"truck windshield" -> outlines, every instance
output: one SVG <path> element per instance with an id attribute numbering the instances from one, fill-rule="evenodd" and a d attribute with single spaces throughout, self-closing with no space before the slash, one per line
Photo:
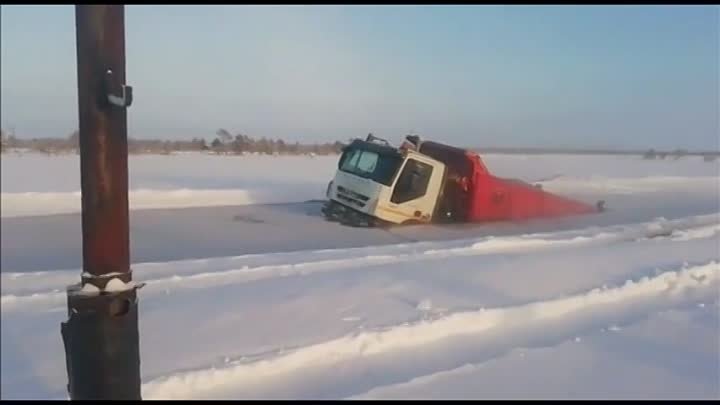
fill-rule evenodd
<path id="1" fill-rule="evenodd" d="M 341 158 L 339 166 L 339 170 L 362 177 L 370 179 L 388 186 L 391 185 L 395 175 L 403 160 L 401 156 L 386 155 L 371 151 L 357 148 L 347 149 Z"/>

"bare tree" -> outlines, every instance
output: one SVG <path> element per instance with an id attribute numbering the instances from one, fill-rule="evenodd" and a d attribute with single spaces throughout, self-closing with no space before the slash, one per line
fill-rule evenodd
<path id="1" fill-rule="evenodd" d="M 212 142 L 211 145 L 211 149 L 215 152 L 221 152 L 223 148 L 223 145 L 219 138 L 215 138 Z"/>
<path id="2" fill-rule="evenodd" d="M 221 128 L 216 133 L 216 134 L 219 138 L 220 141 L 224 144 L 229 144 L 233 139 L 232 135 L 226 130 Z"/>

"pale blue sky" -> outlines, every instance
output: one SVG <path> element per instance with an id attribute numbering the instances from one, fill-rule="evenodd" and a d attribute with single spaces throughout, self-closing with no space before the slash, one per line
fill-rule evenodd
<path id="1" fill-rule="evenodd" d="M 135 101 L 129 112 L 129 136 L 149 138 L 212 138 L 218 128 L 260 136 L 310 141 L 344 139 L 373 132 L 396 141 L 411 129 L 425 137 L 471 146 L 519 146 L 719 149 L 719 8 L 715 6 L 505 6 L 154 6 L 126 5 L 127 82 L 135 87 Z M 65 136 L 77 127 L 76 62 L 73 6 L 1 6 L 1 127 L 14 129 L 19 136 Z"/>

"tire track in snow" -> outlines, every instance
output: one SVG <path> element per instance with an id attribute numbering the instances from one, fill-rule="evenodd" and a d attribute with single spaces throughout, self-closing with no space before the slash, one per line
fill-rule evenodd
<path id="1" fill-rule="evenodd" d="M 645 277 L 637 281 L 628 280 L 623 286 L 606 289 L 597 288 L 582 294 L 516 306 L 457 313 L 431 321 L 399 325 L 382 330 L 368 331 L 297 349 L 289 353 L 251 362 L 235 362 L 226 367 L 180 373 L 148 382 L 143 385 L 143 397 L 147 399 L 268 397 L 291 398 L 333 398 L 353 396 L 367 392 L 379 386 L 408 381 L 417 376 L 458 367 L 469 362 L 481 362 L 520 346 L 548 345 L 552 342 L 564 341 L 585 331 L 623 322 L 684 303 L 711 296 L 717 297 L 717 289 L 720 284 L 720 265 L 713 261 L 704 265 L 670 271 L 651 278 Z"/>
<path id="2" fill-rule="evenodd" d="M 690 396 L 694 399 L 706 399 L 717 398 L 720 393 L 720 378 L 717 363 L 718 347 L 713 351 L 695 351 L 693 345 L 684 346 L 673 338 L 672 343 L 647 340 L 647 336 L 635 337 L 632 331 L 662 319 L 671 328 L 689 325 L 674 325 L 671 320 L 664 316 L 677 310 L 658 311 L 621 324 L 586 330 L 574 336 L 560 337 L 528 346 L 519 340 L 517 346 L 503 351 L 498 351 L 478 361 L 465 362 L 460 366 L 408 377 L 410 379 L 388 384 L 381 384 L 363 393 L 343 398 L 347 400 L 408 399 L 418 398 L 433 399 L 546 399 L 562 397 L 566 399 L 589 399 L 610 394 L 617 399 L 624 398 L 667 398 L 668 393 L 678 397 Z M 667 386 L 667 380 L 653 384 L 643 379 L 638 371 L 648 371 L 652 367 L 657 367 L 656 371 L 665 372 L 684 381 Z M 499 377 L 516 370 L 513 382 L 522 381 L 523 390 L 519 390 L 495 385 Z M 587 360 L 603 363 L 594 365 L 591 373 L 574 374 L 573 369 L 588 364 Z M 559 382 L 557 375 L 569 372 L 579 380 Z M 637 345 L 631 354 L 615 351 L 621 345 Z M 637 378 L 637 384 L 632 383 L 633 390 L 629 391 L 623 385 L 629 375 Z M 638 367 L 630 374 L 626 368 L 620 375 L 606 375 L 624 366 Z M 593 379 L 601 378 L 603 389 L 588 386 L 588 380 Z M 471 383 L 486 377 L 494 378 L 495 383 L 484 382 L 478 385 Z M 681 313 L 694 313 L 695 308 L 682 308 Z M 542 385 L 532 385 L 533 380 L 542 380 L 549 377 Z M 672 385 L 685 393 L 666 391 Z M 565 390 L 569 382 L 574 386 L 571 391 Z M 720 300 L 711 305 L 720 309 Z M 708 328 L 701 333 L 713 334 Z M 625 328 L 632 330 L 629 334 L 624 333 Z M 654 384 L 663 384 L 662 389 Z M 608 363 L 615 364 L 611 369 Z M 583 353 L 590 354 L 589 359 Z M 448 389 L 454 387 L 460 390 Z"/>
<path id="3" fill-rule="evenodd" d="M 623 242 L 629 242 L 659 237 L 681 242 L 717 236 L 720 232 L 720 223 L 716 223 L 718 215 L 704 215 L 670 221 L 656 221 L 639 224 L 547 233 L 500 237 L 488 237 L 456 241 L 393 245 L 382 248 L 358 248 L 346 255 L 343 249 L 309 252 L 320 256 L 318 260 L 293 263 L 282 263 L 252 267 L 232 268 L 228 270 L 201 272 L 182 276 L 176 275 L 164 278 L 144 278 L 142 273 L 134 270 L 134 280 L 148 284 L 143 290 L 146 297 L 150 294 L 159 294 L 169 288 L 205 288 L 236 283 L 244 283 L 271 278 L 304 275 L 320 272 L 338 271 L 393 263 L 436 260 L 454 257 L 510 253 L 524 253 L 573 247 L 583 247 Z M 2 312 L 39 307 L 44 308 L 64 304 L 66 295 L 64 290 L 56 288 L 50 291 L 42 290 L 28 294 L 3 294 L 0 298 Z M 31 276 L 15 273 L 3 277 L 3 284 L 14 281 L 13 286 L 22 285 L 24 281 L 32 285 Z M 77 280 L 77 273 L 62 275 L 73 279 L 68 284 Z M 339 255 L 338 258 L 323 259 L 322 255 Z M 367 255 L 371 250 L 385 254 Z M 272 260 L 274 255 L 257 255 Z M 291 253 L 290 255 L 301 257 L 302 253 Z M 204 261 L 192 260 L 183 262 L 196 263 Z M 288 255 L 280 252 L 280 256 Z"/>
<path id="4" fill-rule="evenodd" d="M 581 242 L 584 238 L 608 232 L 627 233 L 635 229 L 641 236 L 665 234 L 687 230 L 692 233 L 694 227 L 708 226 L 717 228 L 720 224 L 720 214 L 694 216 L 667 221 L 662 218 L 650 222 L 602 227 L 592 227 L 574 230 L 498 237 L 491 236 L 436 242 L 420 242 L 379 246 L 373 246 L 345 249 L 333 249 L 255 254 L 227 257 L 143 263 L 133 265 L 134 279 L 145 282 L 173 276 L 189 276 L 233 270 L 241 270 L 259 267 L 312 263 L 344 259 L 350 261 L 356 259 L 371 259 L 375 256 L 395 256 L 401 254 L 416 253 L 424 249 L 431 254 L 440 254 L 444 251 L 460 252 L 473 249 L 481 250 L 484 242 L 486 248 L 492 243 L 496 244 L 495 249 L 502 249 L 507 252 L 541 246 L 543 240 L 548 242 L 576 238 L 575 242 Z M 26 295 L 56 289 L 63 289 L 68 285 L 77 282 L 77 274 L 80 269 L 17 273 L 9 272 L 0 273 L 1 286 L 3 294 L 22 294 Z M 699 235 L 705 237 L 713 235 Z"/>

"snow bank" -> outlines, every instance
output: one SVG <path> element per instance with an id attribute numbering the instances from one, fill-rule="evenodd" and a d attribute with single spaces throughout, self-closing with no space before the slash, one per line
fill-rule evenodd
<path id="1" fill-rule="evenodd" d="M 479 334 L 491 329 L 504 328 L 519 323 L 548 320 L 566 316 L 571 313 L 578 313 L 620 302 L 629 305 L 638 300 L 652 298 L 662 301 L 694 289 L 717 289 L 720 278 L 720 265 L 715 261 L 704 265 L 664 273 L 652 278 L 646 277 L 638 281 L 629 280 L 621 287 L 610 289 L 596 289 L 581 295 L 533 303 L 516 307 L 500 308 L 453 314 L 441 319 L 391 327 L 385 330 L 365 332 L 331 341 L 298 349 L 289 354 L 245 364 L 234 364 L 226 368 L 186 372 L 148 382 L 143 385 L 143 398 L 151 399 L 198 398 L 209 392 L 226 388 L 238 383 L 273 377 L 279 374 L 302 370 L 312 367 L 326 367 L 354 358 L 374 355 L 426 345 L 447 338 L 460 335 Z"/>
<path id="2" fill-rule="evenodd" d="M 707 238 L 720 236 L 720 224 L 714 224 L 712 225 L 704 226 L 693 229 L 685 230 L 672 230 L 672 240 L 681 241 L 687 241 L 695 239 Z"/>
<path id="3" fill-rule="evenodd" d="M 430 260 L 440 260 L 451 257 L 512 253 L 521 254 L 535 251 L 597 245 L 669 236 L 674 241 L 684 241 L 714 237 L 720 226 L 718 215 L 704 215 L 670 221 L 661 219 L 647 223 L 623 226 L 618 226 L 504 237 L 488 237 L 440 242 L 430 242 L 350 249 L 343 249 L 284 254 L 252 255 L 233 258 L 221 258 L 163 263 L 140 264 L 133 266 L 134 279 L 147 283 L 145 295 L 171 288 L 206 288 L 228 284 L 250 282 L 264 279 L 320 272 L 338 271 L 396 263 L 420 262 Z M 58 305 L 65 299 L 61 289 L 77 280 L 77 271 L 58 271 L 50 274 L 46 272 L 32 273 L 1 273 L 2 295 L 1 300 L 3 312 L 19 309 L 25 304 L 40 305 Z"/>
<path id="4" fill-rule="evenodd" d="M 301 156 L 215 156 L 199 154 L 184 154 L 175 156 L 130 156 L 129 164 L 130 209 L 171 208 L 292 202 L 323 198 L 327 183 L 332 179 L 337 166 L 337 155 L 312 158 Z M 592 193 L 605 196 L 663 192 L 718 193 L 718 163 L 706 164 L 700 158 L 677 161 L 647 162 L 638 157 L 608 156 L 521 156 L 487 155 L 484 159 L 493 173 L 501 177 L 510 177 L 541 184 L 549 191 L 573 195 Z M 30 154 L 21 156 L 7 155 L 2 157 L 2 217 L 11 217 L 80 212 L 79 158 L 73 155 L 52 157 Z"/>
<path id="5" fill-rule="evenodd" d="M 129 161 L 129 204 L 131 210 L 142 209 L 174 208 L 256 204 L 304 201 L 324 197 L 326 185 L 334 173 L 337 156 L 327 156 L 312 158 L 301 156 L 272 157 L 268 156 L 217 156 L 198 154 L 187 154 L 175 156 L 130 156 Z M 79 212 L 81 199 L 79 157 L 74 155 L 51 157 L 31 154 L 23 156 L 4 155 L 2 159 L 2 217 L 32 216 Z"/>
<path id="6" fill-rule="evenodd" d="M 149 209 L 201 207 L 300 202 L 324 198 L 327 179 L 304 185 L 288 183 L 244 189 L 193 189 L 187 188 L 166 190 L 162 189 L 130 189 L 129 194 L 129 206 L 130 210 Z M 571 196 L 587 194 L 601 195 L 606 198 L 612 195 L 670 192 L 684 193 L 691 192 L 706 193 L 718 188 L 718 177 L 665 177 L 651 178 L 625 179 L 620 178 L 606 179 L 564 178 L 539 183 L 548 191 Z M 1 197 L 1 217 L 16 217 L 73 213 L 81 212 L 81 191 L 71 191 L 69 192 L 32 192 L 10 193 L 2 192 Z"/>
<path id="7" fill-rule="evenodd" d="M 720 395 L 720 369 L 717 364 L 719 331 L 718 318 L 707 321 L 713 310 L 699 309 L 664 311 L 650 315 L 648 318 L 621 328 L 616 325 L 583 333 L 582 337 L 568 337 L 559 343 L 535 347 L 519 347 L 486 361 L 467 363 L 461 366 L 418 376 L 393 384 L 376 387 L 350 399 L 446 399 L 618 399 L 622 400 L 717 399 Z M 508 383 L 508 376 L 512 376 L 512 383 Z"/>
<path id="8" fill-rule="evenodd" d="M 284 188 L 272 189 L 219 189 L 215 190 L 193 189 L 160 190 L 138 189 L 129 191 L 129 210 L 171 208 L 204 207 L 292 202 L 300 202 L 323 197 L 325 191 L 323 187 L 307 188 L 290 185 Z M 81 212 L 81 192 L 75 192 L 46 192 L 2 193 L 2 217 L 16 217 L 72 213 Z"/>
<path id="9" fill-rule="evenodd" d="M 337 163 L 337 156 L 325 156 L 313 158 L 302 156 L 217 156 L 202 154 L 186 154 L 169 156 L 147 155 L 133 155 L 128 158 L 129 182 L 129 189 L 168 190 L 191 189 L 209 189 L 214 190 L 231 189 L 254 190 L 277 185 L 304 184 L 313 183 L 326 185 L 333 174 Z M 79 157 L 74 155 L 60 156 L 46 156 L 38 154 L 30 154 L 23 156 L 3 155 L 0 161 L 2 181 L 0 185 L 2 193 L 47 192 L 71 192 L 80 190 L 80 166 Z"/>
<path id="10" fill-rule="evenodd" d="M 666 192 L 670 190 L 693 192 L 700 192 L 718 188 L 718 176 L 702 176 L 692 177 L 670 176 L 651 176 L 639 178 L 623 177 L 592 176 L 586 178 L 570 176 L 560 176 L 550 180 L 538 182 L 545 190 L 558 193 L 584 193 L 627 194 L 650 193 Z"/>

